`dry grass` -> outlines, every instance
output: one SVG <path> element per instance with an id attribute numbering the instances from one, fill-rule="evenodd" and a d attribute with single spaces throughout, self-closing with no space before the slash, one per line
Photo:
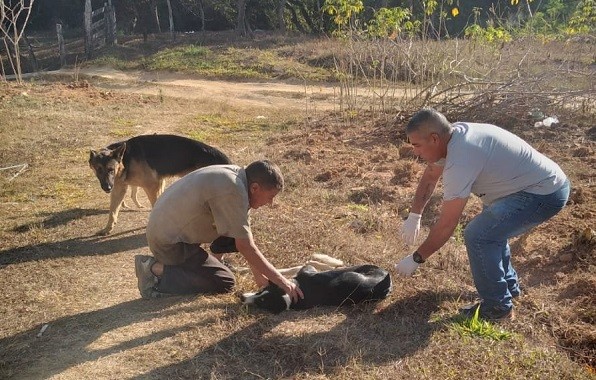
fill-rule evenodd
<path id="1" fill-rule="evenodd" d="M 594 379 L 595 330 L 593 289 L 596 285 L 594 243 L 578 238 L 580 231 L 594 227 L 594 141 L 588 125 L 569 123 L 568 129 L 529 129 L 523 122 L 517 126 L 522 135 L 559 162 L 575 184 L 574 202 L 559 215 L 512 245 L 513 255 L 525 292 L 517 304 L 517 320 L 501 326 L 514 337 L 500 342 L 460 335 L 448 327 L 459 307 L 475 298 L 464 248 L 454 238 L 411 279 L 394 278 L 394 289 L 389 298 L 378 304 L 337 310 L 325 308 L 271 315 L 242 307 L 236 295 L 183 297 L 146 301 L 139 298 L 133 267 L 133 255 L 147 252 L 144 229 L 149 209 L 123 211 L 113 236 L 95 237 L 107 217 L 108 196 L 102 192 L 86 163 L 88 150 L 140 133 L 166 132 L 194 135 L 223 149 L 240 165 L 265 156 L 282 166 L 288 187 L 272 207 L 253 212 L 253 228 L 258 244 L 276 267 L 290 267 L 304 262 L 314 252 L 326 253 L 352 264 L 370 262 L 389 268 L 410 250 L 396 237 L 404 210 L 409 206 L 421 166 L 409 156 L 400 131 L 406 118 L 392 126 L 363 118 L 349 124 L 330 116 L 313 118 L 284 109 L 235 108 L 233 103 L 131 94 L 97 87 L 41 82 L 22 88 L 0 83 L 0 163 L 4 166 L 27 163 L 29 168 L 9 182 L 12 173 L 0 171 L 0 316 L 0 377 L 17 379 L 144 378 L 243 379 L 282 378 L 309 379 L 459 379 L 482 377 L 486 379 Z M 255 289 L 251 277 L 239 276 L 237 292 Z M 438 210 L 431 206 L 424 222 L 427 227 Z M 468 220 L 479 208 L 473 201 L 466 210 Z M 585 148 L 582 155 L 567 154 L 571 149 Z M 242 258 L 232 257 L 233 264 L 243 265 Z M 268 122 L 254 120 L 265 113 Z M 38 337 L 41 326 L 48 324 L 47 330 Z"/>

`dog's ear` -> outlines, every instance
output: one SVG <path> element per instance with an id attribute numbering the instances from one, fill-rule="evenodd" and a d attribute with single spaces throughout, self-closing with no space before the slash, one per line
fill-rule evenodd
<path id="1" fill-rule="evenodd" d="M 121 162 L 124 154 L 126 150 L 126 142 L 122 142 L 122 144 L 118 147 L 112 151 L 113 156 L 117 161 Z"/>
<path id="2" fill-rule="evenodd" d="M 93 160 L 97 157 L 98 153 L 98 152 L 94 150 L 90 150 L 89 163 L 91 167 L 92 165 Z"/>

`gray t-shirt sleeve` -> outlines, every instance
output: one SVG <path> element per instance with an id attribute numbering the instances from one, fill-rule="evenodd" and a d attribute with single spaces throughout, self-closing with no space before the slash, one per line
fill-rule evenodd
<path id="1" fill-rule="evenodd" d="M 480 172 L 481 168 L 479 165 L 474 165 L 471 163 L 461 162 L 451 162 L 447 163 L 443 171 L 444 200 L 463 199 L 469 197 L 472 192 L 472 188 L 477 177 Z"/>

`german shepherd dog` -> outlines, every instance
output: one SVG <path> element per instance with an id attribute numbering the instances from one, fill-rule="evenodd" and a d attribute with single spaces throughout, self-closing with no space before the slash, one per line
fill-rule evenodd
<path id="1" fill-rule="evenodd" d="M 224 164 L 231 164 L 229 158 L 219 150 L 202 142 L 180 136 L 163 134 L 137 136 L 125 141 L 114 143 L 98 151 L 90 150 L 89 164 L 99 180 L 101 187 L 105 192 L 110 193 L 110 210 L 108 222 L 105 228 L 97 233 L 103 235 L 111 233 L 117 221 L 119 210 L 123 203 L 128 187 L 132 186 L 132 199 L 138 207 L 142 207 L 137 200 L 137 187 L 143 188 L 152 206 L 165 188 L 165 178 L 170 177 L 181 177 L 199 168 L 211 165 Z"/>

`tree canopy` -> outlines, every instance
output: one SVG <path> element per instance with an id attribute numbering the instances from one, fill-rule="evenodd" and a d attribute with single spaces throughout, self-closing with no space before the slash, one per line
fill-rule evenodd
<path id="1" fill-rule="evenodd" d="M 446 38 L 476 34 L 467 30 L 475 24 L 476 28 L 529 29 L 534 32 L 547 33 L 568 33 L 593 32 L 596 22 L 596 0 L 479 0 L 475 1 L 449 0 L 169 0 L 172 10 L 175 30 L 179 32 L 206 30 L 214 31 L 235 29 L 244 31 L 261 30 L 287 30 L 305 33 L 333 33 L 347 28 L 390 36 L 399 33 L 416 33 L 433 38 Z M 110 0 L 116 10 L 119 33 L 156 32 L 168 29 L 168 0 Z M 54 29 L 56 23 L 61 23 L 67 28 L 75 29 L 82 28 L 84 1 L 60 0 L 34 1 L 33 11 L 27 29 L 32 30 Z M 109 0 L 92 0 L 93 8 L 99 7 Z"/>

